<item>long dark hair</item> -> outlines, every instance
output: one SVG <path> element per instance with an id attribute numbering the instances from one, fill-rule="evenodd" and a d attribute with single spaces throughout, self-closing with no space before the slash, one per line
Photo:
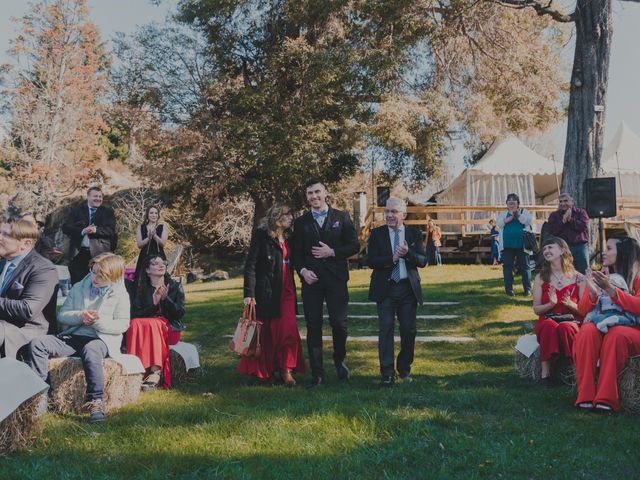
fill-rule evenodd
<path id="1" fill-rule="evenodd" d="M 151 255 L 144 259 L 141 265 L 142 271 L 139 272 L 138 276 L 137 295 L 142 299 L 146 298 L 148 290 L 152 288 L 150 278 L 146 270 L 148 269 L 151 262 L 156 259 L 160 259 L 161 261 L 166 262 L 166 261 L 162 256 L 158 255 Z M 164 284 L 169 286 L 172 280 L 170 274 L 166 270 L 164 277 Z"/>
<path id="2" fill-rule="evenodd" d="M 635 238 L 628 237 L 616 237 L 612 239 L 616 241 L 616 261 L 613 267 L 615 273 L 620 274 L 625 280 L 631 293 L 635 295 L 635 281 L 640 274 L 640 244 Z"/>
<path id="3" fill-rule="evenodd" d="M 151 209 L 156 209 L 158 213 L 158 223 L 160 219 L 160 209 L 159 207 L 155 205 L 150 205 L 145 211 L 145 212 L 142 224 L 144 226 L 148 224 L 149 222 L 149 213 Z"/>

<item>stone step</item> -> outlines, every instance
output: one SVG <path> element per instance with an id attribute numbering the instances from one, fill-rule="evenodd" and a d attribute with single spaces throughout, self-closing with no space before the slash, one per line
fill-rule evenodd
<path id="1" fill-rule="evenodd" d="M 429 306 L 447 306 L 458 305 L 461 303 L 459 302 L 444 301 L 440 302 L 435 302 L 428 301 L 430 302 L 424 302 L 422 306 L 424 307 Z M 359 306 L 375 306 L 377 302 L 361 301 L 350 301 L 348 305 Z M 298 305 L 302 306 L 303 304 L 302 302 L 298 302 Z M 420 307 L 420 305 L 417 306 Z"/>
<path id="2" fill-rule="evenodd" d="M 416 318 L 418 320 L 445 320 L 456 319 L 460 318 L 460 315 L 417 315 Z M 376 320 L 378 319 L 377 315 L 355 315 L 349 314 L 347 319 L 355 319 Z M 304 315 L 297 315 L 296 317 L 300 319 L 304 319 Z M 325 314 L 323 318 L 328 319 L 328 318 Z"/>
<path id="3" fill-rule="evenodd" d="M 442 336 L 416 336 L 414 341 L 423 343 L 432 342 L 438 342 L 461 343 L 471 342 L 475 340 L 474 338 L 470 337 Z M 377 343 L 379 338 L 376 336 L 348 336 L 347 341 L 357 341 Z M 323 341 L 331 341 L 333 337 L 329 336 L 323 336 Z M 400 342 L 400 336 L 394 336 L 394 342 Z M 301 338 L 306 341 L 306 336 L 302 335 Z"/>

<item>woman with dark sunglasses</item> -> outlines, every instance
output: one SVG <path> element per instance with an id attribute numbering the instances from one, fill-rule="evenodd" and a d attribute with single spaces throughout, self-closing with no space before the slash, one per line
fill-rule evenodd
<path id="1" fill-rule="evenodd" d="M 127 335 L 127 353 L 138 356 L 146 370 L 143 386 L 143 390 L 153 389 L 159 386 L 170 387 L 171 383 L 169 360 L 169 345 L 175 345 L 180 339 L 181 331 L 185 328 L 182 321 L 185 311 L 185 301 L 184 292 L 181 284 L 171 279 L 167 271 L 167 263 L 161 256 L 152 256 L 146 258 L 143 263 L 143 270 L 140 274 L 136 293 L 132 306 L 131 323 Z"/>

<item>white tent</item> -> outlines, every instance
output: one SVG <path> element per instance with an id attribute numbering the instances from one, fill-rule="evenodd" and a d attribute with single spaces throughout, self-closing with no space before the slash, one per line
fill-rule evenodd
<path id="1" fill-rule="evenodd" d="M 507 193 L 518 193 L 522 205 L 548 204 L 557 198 L 562 166 L 562 162 L 554 162 L 534 152 L 514 136 L 501 140 L 496 140 L 484 156 L 474 165 L 466 169 L 453 181 L 451 185 L 436 197 L 439 204 L 464 205 L 495 205 L 504 206 Z"/>
<path id="2" fill-rule="evenodd" d="M 523 205 L 545 204 L 554 203 L 558 195 L 558 187 L 561 177 L 562 163 L 553 161 L 538 154 L 526 146 L 515 137 L 511 136 L 501 140 L 496 140 L 483 157 L 474 165 L 466 169 L 453 181 L 449 187 L 435 197 L 438 203 L 448 205 L 494 205 L 504 209 L 507 193 L 517 193 Z M 478 213 L 468 214 L 468 218 L 483 218 L 491 215 Z"/>
<path id="3" fill-rule="evenodd" d="M 622 121 L 613 139 L 605 149 L 601 166 L 601 171 L 599 176 L 606 177 L 616 177 L 617 197 L 629 197 L 640 199 L 640 138 Z"/>

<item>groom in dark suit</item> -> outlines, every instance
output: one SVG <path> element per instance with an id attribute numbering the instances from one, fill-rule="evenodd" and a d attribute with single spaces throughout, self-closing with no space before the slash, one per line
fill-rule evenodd
<path id="1" fill-rule="evenodd" d="M 413 361 L 416 331 L 416 321 L 417 303 L 423 303 L 420 279 L 417 268 L 426 267 L 427 259 L 421 232 L 417 229 L 403 225 L 406 214 L 406 203 L 399 198 L 391 197 L 387 201 L 384 213 L 387 225 L 372 229 L 368 243 L 367 255 L 369 267 L 373 269 L 370 285 L 369 299 L 377 303 L 379 323 L 379 356 L 381 376 L 381 387 L 393 386 L 395 373 L 394 368 L 394 321 L 397 314 L 400 328 L 400 351 L 397 358 L 396 366 L 400 379 L 407 383 L 412 382 L 411 365 Z"/>
<path id="2" fill-rule="evenodd" d="M 73 209 L 63 224 L 63 232 L 70 237 L 69 257 L 70 261 L 69 267 L 71 284 L 74 284 L 83 279 L 89 272 L 89 260 L 101 253 L 115 251 L 117 239 L 115 214 L 111 208 L 103 205 L 103 193 L 99 187 L 94 186 L 89 188 L 87 192 L 87 202 Z"/>
<path id="3" fill-rule="evenodd" d="M 26 219 L 10 218 L 0 224 L 0 294 L 0 346 L 4 351 L 4 356 L 15 358 L 19 349 L 35 338 L 47 334 L 50 322 L 55 322 L 55 318 L 45 318 L 45 311 L 55 312 L 55 295 L 58 278 L 55 266 L 35 251 L 34 247 L 39 235 L 38 225 Z"/>
<path id="4" fill-rule="evenodd" d="M 350 372 L 345 362 L 347 331 L 347 310 L 349 299 L 347 284 L 349 276 L 347 259 L 359 250 L 358 238 L 353 224 L 347 213 L 329 207 L 326 202 L 327 193 L 324 184 L 318 179 L 311 179 L 305 183 L 305 194 L 311 210 L 295 220 L 294 227 L 294 265 L 301 278 L 301 290 L 307 329 L 307 340 L 309 359 L 313 377 L 310 388 L 320 386 L 323 382 L 325 372 L 323 367 L 322 344 L 323 303 L 326 302 L 333 338 L 333 358 L 339 380 L 347 380 L 350 376 Z"/>

